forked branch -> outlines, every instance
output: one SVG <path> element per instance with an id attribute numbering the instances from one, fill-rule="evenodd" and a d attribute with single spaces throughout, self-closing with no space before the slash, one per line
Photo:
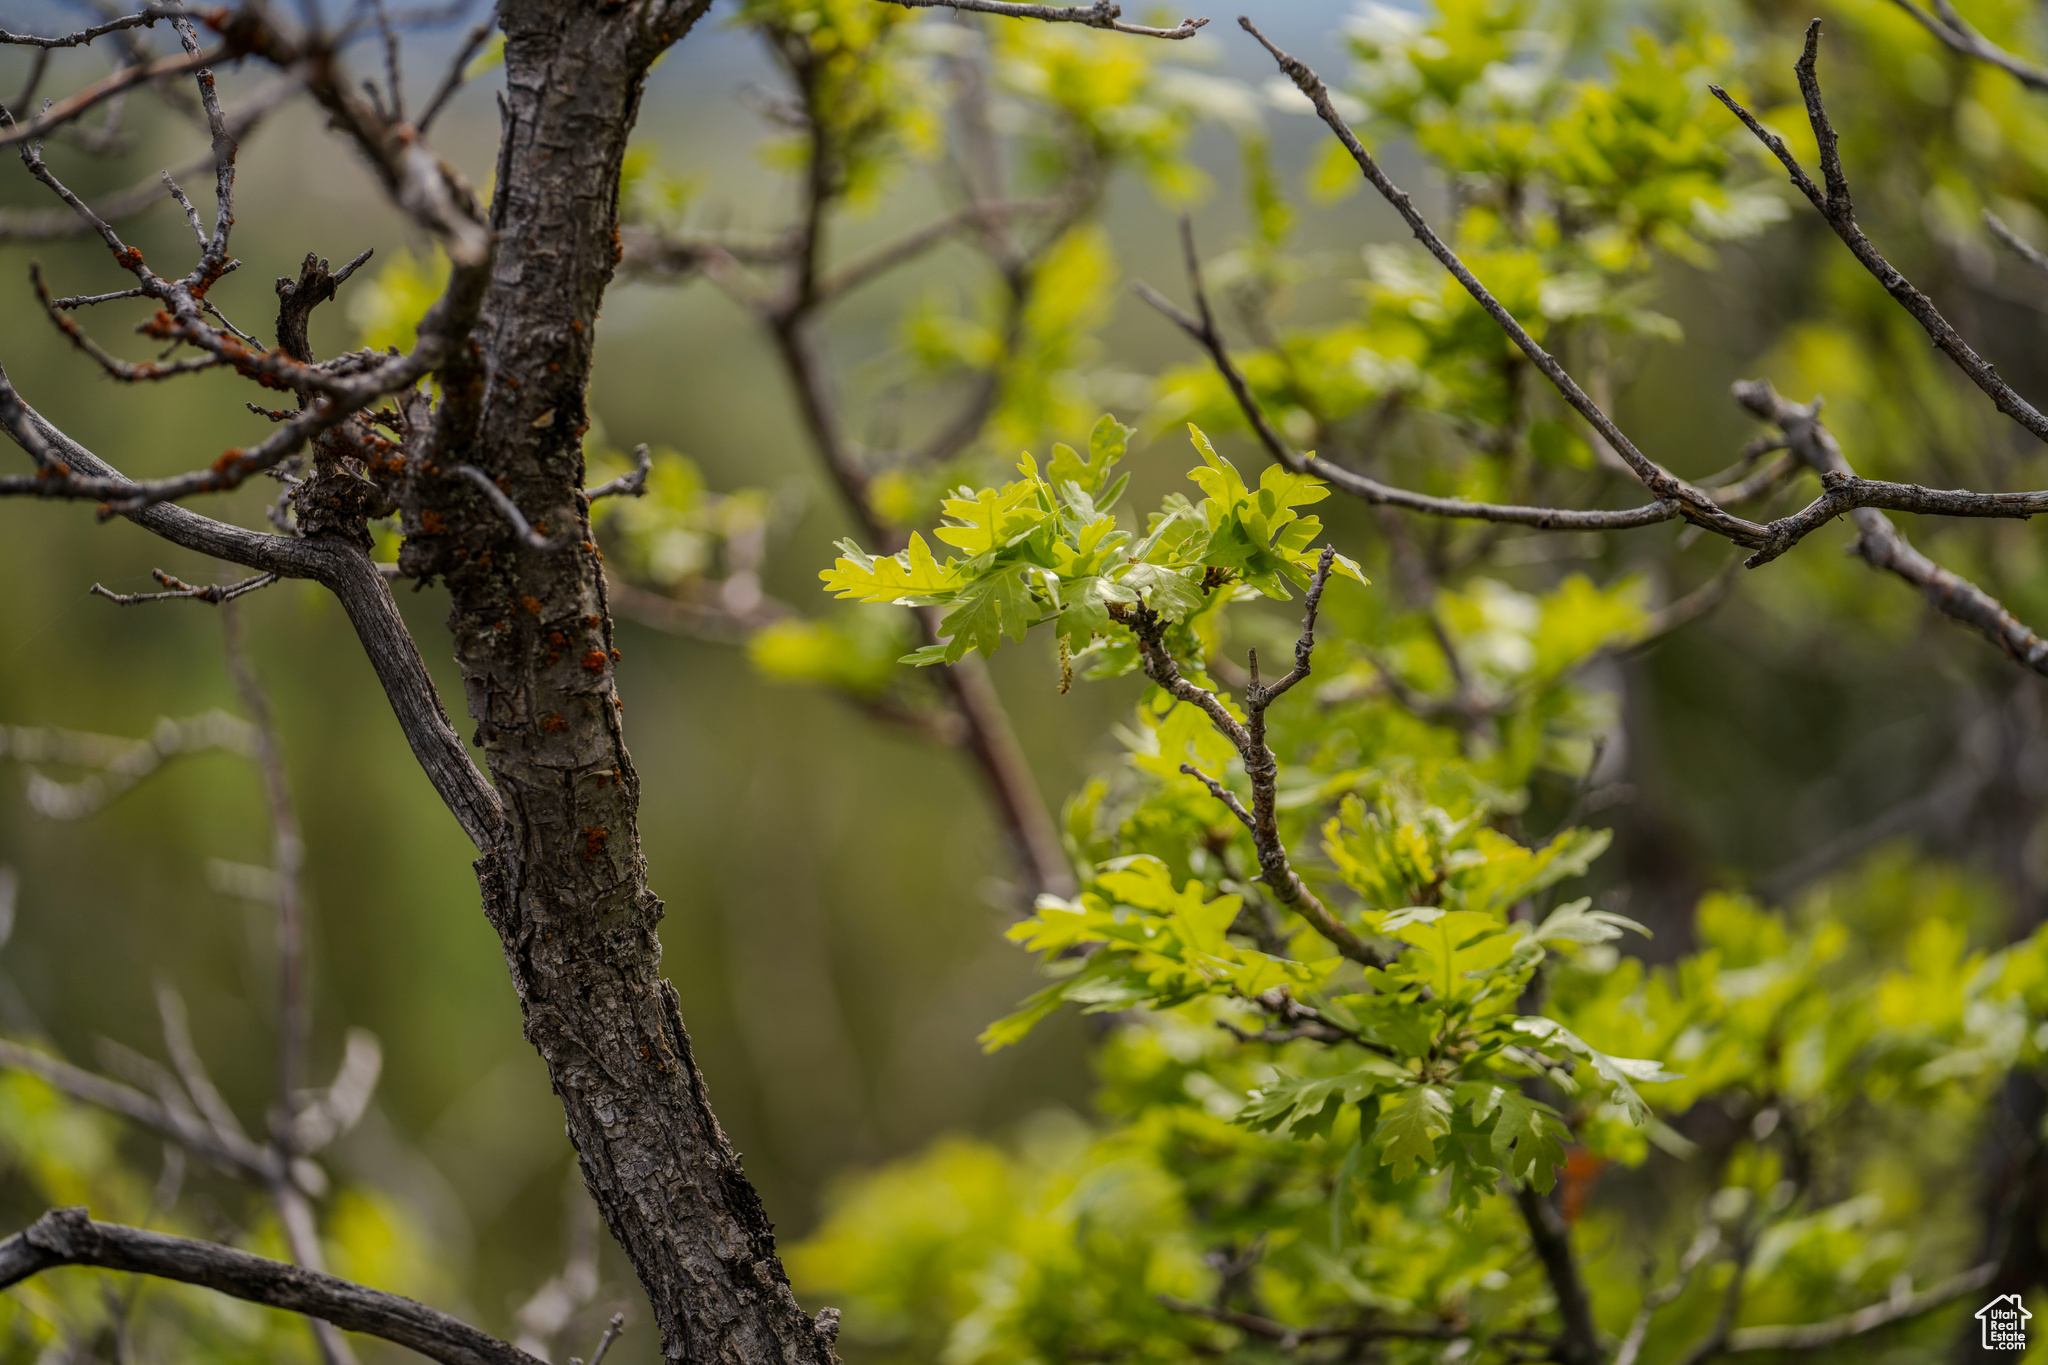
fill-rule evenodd
<path id="1" fill-rule="evenodd" d="M 1850 193 L 1838 148 L 1838 136 L 1826 112 L 1815 70 L 1822 22 L 1815 18 L 1807 28 L 1803 53 L 1794 68 L 1819 150 L 1823 185 L 1816 185 L 1784 142 L 1717 84 L 1708 88 L 1784 166 L 1792 183 L 1813 205 L 1854 256 L 1928 334 L 1933 341 L 1997 407 L 2039 439 L 2048 442 L 2048 418 L 1998 377 L 1995 368 L 1966 343 L 1929 297 L 1920 291 L 1881 254 L 1856 222 Z"/>
<path id="2" fill-rule="evenodd" d="M 1335 548 L 1326 545 L 1310 583 L 1292 670 L 1272 684 L 1261 683 L 1256 652 L 1251 653 L 1243 704 L 1246 720 L 1239 722 L 1221 697 L 1189 680 L 1181 672 L 1165 642 L 1166 621 L 1144 606 L 1127 612 L 1123 619 L 1135 635 L 1145 676 L 1169 695 L 1203 710 L 1214 728 L 1236 747 L 1253 793 L 1249 808 L 1217 780 L 1184 763 L 1182 771 L 1202 782 L 1250 832 L 1263 879 L 1276 898 L 1300 915 L 1344 956 L 1367 967 L 1383 965 L 1386 958 L 1328 909 L 1293 869 L 1278 828 L 1277 790 L 1278 760 L 1266 742 L 1266 712 L 1272 703 L 1311 673 L 1318 606 L 1335 562 Z"/>
<path id="3" fill-rule="evenodd" d="M 1721 510 L 1712 498 L 1647 458 L 1548 351 L 1544 349 L 1432 228 L 1406 193 L 1393 183 L 1340 114 L 1323 82 L 1307 65 L 1270 42 L 1247 17 L 1240 17 L 1240 25 L 1265 47 L 1357 163 L 1364 176 L 1405 221 L 1417 239 L 1448 270 L 1574 409 L 1607 443 L 1660 501 L 1676 501 L 1687 519 L 1736 539 L 1754 532 L 1754 526 Z"/>
<path id="4" fill-rule="evenodd" d="M 1274 461 L 1293 471 L 1310 474 L 1366 502 L 1439 517 L 1525 525 L 1541 530 L 1582 531 L 1628 529 L 1676 519 L 1684 514 L 1677 500 L 1661 500 L 1640 507 L 1608 511 L 1494 504 L 1436 497 L 1392 486 L 1316 456 L 1293 451 L 1264 410 L 1231 353 L 1210 307 L 1189 220 L 1183 217 L 1181 230 L 1186 268 L 1197 315 L 1189 315 L 1144 282 L 1133 285 L 1138 296 L 1195 340 L 1208 354 L 1263 448 Z"/>
<path id="5" fill-rule="evenodd" d="M 1892 0 L 1896 5 L 1912 17 L 1952 51 L 1987 63 L 2007 72 L 2029 88 L 2038 91 L 2048 91 L 2048 69 L 2022 59 L 1991 42 L 1966 22 L 1948 0 L 1933 0 L 1933 13 L 1911 0 Z"/>
<path id="6" fill-rule="evenodd" d="M 94 1221 L 82 1207 L 51 1210 L 22 1232 L 0 1242 L 0 1289 L 49 1269 L 70 1265 L 89 1266 L 193 1284 L 247 1301 L 294 1312 L 401 1345 L 444 1365 L 546 1365 L 534 1357 L 451 1316 L 410 1299 L 217 1244 Z"/>
<path id="7" fill-rule="evenodd" d="M 1853 548 L 1868 564 L 1895 574 L 1920 588 L 1935 609 L 1986 637 L 2017 662 L 2038 673 L 2048 675 L 2048 642 L 2032 632 L 1998 601 L 1972 583 L 1928 558 L 1907 540 L 1873 502 L 1848 511 L 1858 535 Z M 1734 386 L 1735 398 L 1752 413 L 1782 429 L 1794 454 L 1821 476 L 1830 493 L 1866 483 L 1855 478 L 1830 431 L 1818 420 L 1818 403 L 1804 406 L 1785 401 L 1766 381 L 1746 381 Z"/>

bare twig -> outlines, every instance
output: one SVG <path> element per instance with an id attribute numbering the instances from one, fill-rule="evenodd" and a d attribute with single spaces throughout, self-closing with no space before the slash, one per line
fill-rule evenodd
<path id="1" fill-rule="evenodd" d="M 1628 529 L 1676 519 L 1683 515 L 1678 502 L 1663 500 L 1627 510 L 1597 511 L 1481 503 L 1435 497 L 1391 486 L 1312 454 L 1298 454 L 1285 442 L 1264 411 L 1230 353 L 1211 312 L 1192 245 L 1191 228 L 1183 226 L 1189 271 L 1199 317 L 1187 314 L 1142 281 L 1133 286 L 1140 297 L 1204 347 L 1268 455 L 1286 468 L 1311 474 L 1367 502 L 1435 516 L 1525 525 L 1544 530 L 1582 531 Z"/>
<path id="2" fill-rule="evenodd" d="M 443 1365 L 545 1365 L 528 1354 L 457 1319 L 409 1299 L 224 1246 L 91 1220 L 82 1207 L 48 1211 L 26 1230 L 0 1242 L 0 1288 L 58 1266 L 85 1265 L 195 1284 L 244 1300 L 295 1312 L 407 1347 Z"/>
<path id="3" fill-rule="evenodd" d="M 1992 43 L 1963 21 L 1951 4 L 1938 4 L 1939 14 L 1930 13 L 1912 0 L 1893 0 L 1898 7 L 1911 16 L 1951 50 L 1987 63 L 2008 72 L 2026 86 L 2037 91 L 2048 91 L 2048 70 L 2022 59 Z"/>
<path id="4" fill-rule="evenodd" d="M 904 264 L 968 228 L 985 231 L 1014 217 L 1057 213 L 1061 206 L 1053 201 L 989 202 L 976 201 L 863 255 L 823 277 L 815 287 L 819 301 L 830 300 Z"/>
<path id="5" fill-rule="evenodd" d="M 1965 579 L 1933 561 L 1910 544 L 1875 504 L 1848 511 L 1859 534 L 1854 548 L 1871 566 L 1889 571 L 1920 588 L 1937 611 L 1976 630 L 2025 667 L 2048 675 L 2048 643 L 2017 620 L 2002 604 Z M 1778 426 L 1789 439 L 1793 451 L 1828 482 L 1829 489 L 1858 484 L 1831 433 L 1818 419 L 1818 405 L 1800 406 L 1781 398 L 1766 381 L 1747 381 L 1735 385 L 1735 398 L 1755 415 Z"/>
<path id="6" fill-rule="evenodd" d="M 1384 957 L 1329 910 L 1294 871 L 1278 829 L 1277 782 L 1278 760 L 1266 743 L 1266 712 L 1271 703 L 1311 672 L 1316 616 L 1335 558 L 1335 548 L 1326 545 L 1310 583 L 1293 669 L 1271 686 L 1260 682 L 1256 653 L 1252 654 L 1244 704 L 1247 720 L 1239 722 L 1219 697 L 1185 678 L 1164 643 L 1165 621 L 1146 607 L 1124 611 L 1120 619 L 1132 629 L 1145 675 L 1172 697 L 1198 707 L 1237 750 L 1253 792 L 1249 809 L 1215 780 L 1188 765 L 1181 769 L 1203 783 L 1250 831 L 1263 879 L 1276 898 L 1300 915 L 1345 956 L 1367 966 L 1383 965 Z"/>
<path id="7" fill-rule="evenodd" d="M 635 469 L 584 492 L 590 502 L 610 496 L 642 497 L 646 490 L 646 482 L 651 469 L 651 458 L 648 445 L 641 442 L 633 451 Z"/>
<path id="8" fill-rule="evenodd" d="M 450 723 L 428 673 L 377 568 L 359 548 L 336 538 L 310 539 L 258 533 L 164 503 L 150 502 L 119 512 L 138 525 L 184 548 L 262 571 L 320 581 L 340 598 L 414 753 L 452 813 L 481 851 L 498 847 L 505 817 L 495 790 L 479 770 Z M 55 427 L 21 400 L 0 368 L 0 426 L 45 469 L 62 468 L 117 487 L 135 487 L 108 463 Z"/>
<path id="9" fill-rule="evenodd" d="M 406 123 L 402 85 L 399 40 L 383 0 L 370 0 L 372 10 L 383 40 L 389 114 L 392 124 Z"/>
<path id="10" fill-rule="evenodd" d="M 796 398 L 798 414 L 815 451 L 868 541 L 889 552 L 902 548 L 902 536 L 878 515 L 871 494 L 872 476 L 846 434 L 826 362 L 811 326 L 826 300 L 827 279 L 820 271 L 831 206 L 844 191 L 823 112 L 813 111 L 807 118 L 809 149 L 797 219 L 776 249 L 782 277 L 775 298 L 750 302 L 751 309 L 769 331 Z M 941 677 L 964 734 L 962 747 L 974 761 L 1031 890 L 1070 895 L 1074 883 L 1061 842 L 997 692 L 980 660 L 970 656 L 944 668 Z M 777 49 L 808 107 L 825 96 L 805 43 Z M 950 424 L 940 441 L 968 440 L 979 427 L 996 390 L 984 383 L 962 415 L 972 425 Z M 926 607 L 914 612 L 927 643 L 935 641 L 939 614 Z M 1022 306 L 1013 274 L 1010 298 L 1014 320 Z"/>
<path id="11" fill-rule="evenodd" d="M 1612 1361 L 1612 1365 L 1635 1365 L 1655 1313 L 1683 1293 L 1699 1265 L 1721 1244 L 1721 1234 L 1718 1225 L 1707 1223 L 1681 1257 L 1671 1280 L 1646 1292 L 1637 1312 Z"/>
<path id="12" fill-rule="evenodd" d="M 454 471 L 479 488 L 498 511 L 511 525 L 517 535 L 529 546 L 537 551 L 550 552 L 561 549 L 575 539 L 573 528 L 551 538 L 530 524 L 515 502 L 483 471 L 472 465 L 460 464 Z"/>
<path id="13" fill-rule="evenodd" d="M 150 27 L 160 20 L 186 13 L 182 5 L 148 5 L 135 13 L 122 16 L 109 22 L 57 37 L 44 37 L 0 31 L 0 45 L 26 46 L 46 50 L 84 46 L 102 36 L 139 27 Z"/>
<path id="14" fill-rule="evenodd" d="M 612 1346 L 622 1333 L 625 1325 L 625 1316 L 623 1312 L 617 1312 L 610 1319 L 597 1347 L 590 1360 L 590 1365 L 601 1365 Z"/>
<path id="15" fill-rule="evenodd" d="M 520 1334 L 514 1343 L 521 1349 L 545 1359 L 552 1356 L 555 1340 L 598 1291 L 598 1242 L 600 1231 L 598 1212 L 578 1178 L 573 1177 L 567 1190 L 567 1252 L 562 1270 L 544 1282 L 513 1315 Z"/>
<path id="16" fill-rule="evenodd" d="M 1010 0 L 887 0 L 908 8 L 945 8 L 960 11 L 1055 22 L 1070 22 L 1132 35 L 1175 40 L 1191 37 L 1209 21 L 1205 18 L 1185 19 L 1178 27 L 1167 29 L 1129 24 L 1120 21 L 1121 7 L 1110 0 L 1095 0 L 1092 5 L 1068 7 L 1028 3 L 1014 3 Z"/>
<path id="17" fill-rule="evenodd" d="M 1987 1263 L 1961 1273 L 1922 1291 L 1899 1295 L 1844 1316 L 1819 1323 L 1745 1328 L 1729 1331 L 1724 1349 L 1730 1353 L 1822 1350 L 1930 1312 L 1991 1283 L 1997 1270 L 1996 1263 Z"/>
<path id="18" fill-rule="evenodd" d="M 304 843 L 283 765 L 280 744 L 268 699 L 254 672 L 244 647 L 239 613 L 231 607 L 221 614 L 229 674 L 250 720 L 272 826 L 274 890 L 277 921 L 278 1001 L 278 1094 L 280 1102 L 272 1123 L 273 1137 L 290 1152 L 295 1131 L 292 1125 L 294 1098 L 305 1084 L 305 1057 L 309 1009 L 304 978 L 304 906 L 300 883 L 304 860 Z"/>
<path id="19" fill-rule="evenodd" d="M 2021 237 L 2008 225 L 1987 209 L 1983 214 L 1983 220 L 1986 226 L 2004 245 L 2037 271 L 2048 274 L 2048 256 Z"/>
<path id="20" fill-rule="evenodd" d="M 466 35 L 440 84 L 430 98 L 417 123 L 418 132 L 425 134 L 447 103 L 462 85 L 471 60 L 483 45 L 495 23 L 488 20 L 474 26 Z"/>
<path id="21" fill-rule="evenodd" d="M 0 1067 L 35 1075 L 71 1098 L 103 1108 L 166 1137 L 229 1174 L 267 1186 L 280 1175 L 274 1155 L 246 1139 L 225 1139 L 176 1093 L 156 1098 L 137 1088 L 98 1075 L 12 1042 L 0 1040 Z"/>
<path id="22" fill-rule="evenodd" d="M 169 56 L 138 66 L 126 67 L 61 101 L 54 103 L 27 123 L 0 131 L 0 148 L 38 139 L 78 117 L 101 102 L 134 86 L 171 76 L 197 71 L 233 54 L 225 45 L 199 53 Z"/>
<path id="23" fill-rule="evenodd" d="M 1932 340 L 1999 409 L 2042 441 L 2048 441 L 2048 418 L 2003 382 L 1992 365 L 1967 344 L 1929 298 L 1918 290 L 1882 255 L 1855 221 L 1852 201 L 1838 150 L 1838 136 L 1825 111 L 1815 69 L 1822 22 L 1817 18 L 1808 25 L 1803 53 L 1795 67 L 1810 123 L 1819 147 L 1824 188 L 1815 184 L 1783 142 L 1719 86 L 1708 87 L 1785 167 L 1794 186 L 1809 200 L 1858 261 L 1926 331 Z"/>
<path id="24" fill-rule="evenodd" d="M 53 764 L 97 770 L 76 783 L 56 783 L 35 773 L 29 784 L 29 804 L 39 814 L 51 819 L 76 819 L 96 811 L 159 769 L 170 758 L 216 748 L 246 756 L 254 752 L 254 736 L 245 722 L 220 710 L 182 719 L 160 718 L 148 736 L 138 739 L 45 728 L 0 726 L 0 756 L 31 764 Z"/>
<path id="25" fill-rule="evenodd" d="M 1426 249 L 1440 261 L 1566 400 L 1597 432 L 1659 500 L 1679 503 L 1681 516 L 1734 538 L 1754 532 L 1755 528 L 1723 511 L 1709 496 L 1648 459 L 1563 368 L 1488 290 L 1425 220 L 1408 195 L 1390 180 L 1337 110 L 1323 81 L 1308 67 L 1270 42 L 1246 17 L 1239 24 L 1268 50 L 1280 67 L 1315 107 L 1319 116 L 1350 153 L 1369 182 L 1392 205 Z"/>
<path id="26" fill-rule="evenodd" d="M 165 201 L 161 179 L 153 175 L 124 190 L 118 191 L 92 203 L 83 217 L 68 206 L 60 209 L 0 209 L 0 240 L 42 239 L 75 236 L 95 229 L 94 224 L 124 219 Z M 254 130 L 286 97 L 298 89 L 297 82 L 280 80 L 270 83 L 243 102 L 226 120 L 229 135 L 238 141 Z M 218 165 L 211 150 L 206 155 L 177 169 L 172 175 L 182 180 Z"/>
<path id="27" fill-rule="evenodd" d="M 232 584 L 190 585 L 158 568 L 151 575 L 166 588 L 164 592 L 127 594 L 116 593 L 95 582 L 89 591 L 122 606 L 142 604 L 171 600 L 195 600 L 218 606 L 279 581 L 279 575 L 275 573 L 256 574 Z"/>

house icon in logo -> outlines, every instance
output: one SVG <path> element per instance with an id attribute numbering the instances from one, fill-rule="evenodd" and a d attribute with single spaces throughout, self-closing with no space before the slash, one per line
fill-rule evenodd
<path id="1" fill-rule="evenodd" d="M 1981 1345 L 1986 1351 L 2023 1351 L 2027 1345 L 2025 1325 L 2033 1315 L 2023 1307 L 2020 1295 L 2013 1293 L 1999 1296 L 1977 1311 L 1975 1316 L 1982 1326 Z"/>

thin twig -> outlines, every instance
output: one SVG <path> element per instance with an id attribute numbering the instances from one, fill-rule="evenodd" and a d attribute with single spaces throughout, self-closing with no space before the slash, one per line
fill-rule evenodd
<path id="1" fill-rule="evenodd" d="M 282 761 L 281 749 L 269 701 L 246 654 L 239 612 L 230 607 L 222 613 L 223 638 L 230 676 L 250 721 L 272 826 L 274 896 L 277 915 L 278 1008 L 278 1107 L 272 1124 L 273 1138 L 291 1152 L 295 1098 L 305 1085 L 305 1055 L 309 1012 L 304 975 L 304 908 L 300 882 L 304 861 L 304 842 Z"/>
<path id="2" fill-rule="evenodd" d="M 370 0 L 370 4 L 383 40 L 386 77 L 390 121 L 395 124 L 405 123 L 399 41 L 383 0 Z"/>
<path id="3" fill-rule="evenodd" d="M 1986 226 L 2000 241 L 2029 265 L 2038 271 L 2048 275 L 2048 256 L 2026 241 L 2008 225 L 1987 209 L 1982 214 Z"/>
<path id="4" fill-rule="evenodd" d="M 1671 1281 L 1646 1292 L 1637 1312 L 1613 1359 L 1612 1365 L 1635 1365 L 1655 1313 L 1683 1293 L 1699 1265 L 1720 1245 L 1721 1235 L 1717 1224 L 1707 1223 L 1682 1255 Z"/>
<path id="5" fill-rule="evenodd" d="M 1313 475 L 1365 501 L 1434 516 L 1525 525 L 1544 530 L 1583 531 L 1628 529 L 1677 519 L 1683 514 L 1677 502 L 1662 500 L 1633 509 L 1598 511 L 1482 503 L 1434 497 L 1391 486 L 1314 455 L 1294 452 L 1272 424 L 1231 355 L 1210 311 L 1196 258 L 1188 251 L 1190 278 L 1200 316 L 1190 316 L 1143 282 L 1133 284 L 1135 293 L 1205 348 L 1267 454 L 1285 468 Z"/>
<path id="6" fill-rule="evenodd" d="M 245 1139 L 226 1140 L 209 1126 L 195 1110 L 176 1096 L 154 1097 L 136 1088 L 102 1076 L 12 1042 L 0 1040 L 0 1067 L 37 1076 L 63 1094 L 118 1115 L 168 1138 L 226 1173 L 264 1185 L 279 1177 L 273 1154 Z"/>
<path id="7" fill-rule="evenodd" d="M 149 27 L 161 19 L 185 13 L 182 5 L 150 5 L 133 14 L 126 15 L 106 23 L 68 34 L 50 38 L 0 31 L 0 45 L 28 46 L 45 50 L 68 48 L 87 45 L 101 36 L 138 27 Z"/>
<path id="8" fill-rule="evenodd" d="M 466 35 L 440 84 L 430 98 L 417 123 L 417 129 L 424 136 L 444 107 L 464 82 L 469 64 L 476 53 L 483 45 L 496 21 L 487 20 L 473 27 Z"/>
<path id="9" fill-rule="evenodd" d="M 1795 68 L 1809 120 L 1819 146 L 1824 189 L 1814 183 L 1781 139 L 1769 132 L 1753 114 L 1716 84 L 1708 88 L 1785 167 L 1794 186 L 1808 199 L 1859 262 L 1925 330 L 1933 341 L 2000 410 L 2041 440 L 2048 441 L 2048 418 L 1999 378 L 1994 367 L 1965 342 L 1934 304 L 1882 255 L 1855 221 L 1853 205 L 1838 149 L 1838 136 L 1825 110 L 1816 73 L 1821 21 L 1817 18 L 1808 25 L 1803 52 Z"/>
<path id="10" fill-rule="evenodd" d="M 1270 687 L 1261 683 L 1254 652 L 1243 703 L 1247 719 L 1240 723 L 1219 696 L 1186 679 L 1164 644 L 1164 620 L 1145 607 L 1124 611 L 1120 618 L 1132 631 L 1146 676 L 1172 697 L 1198 707 L 1237 751 L 1254 794 L 1249 808 L 1211 778 L 1187 765 L 1182 770 L 1202 782 L 1250 830 L 1262 877 L 1275 898 L 1299 914 L 1346 957 L 1367 966 L 1383 965 L 1385 957 L 1333 914 L 1294 871 L 1278 829 L 1277 779 L 1279 762 L 1266 742 L 1266 712 L 1271 703 L 1311 672 L 1316 614 L 1335 560 L 1335 547 L 1326 545 L 1310 583 L 1292 671 Z"/>
<path id="11" fill-rule="evenodd" d="M 0 132 L 0 148 L 38 139 L 85 113 L 100 102 L 134 86 L 171 76 L 193 72 L 231 55 L 230 48 L 223 46 L 195 54 L 167 56 L 140 66 L 126 67 L 61 101 L 54 103 L 32 120 Z"/>
<path id="12" fill-rule="evenodd" d="M 942 8 L 1014 18 L 1034 19 L 1051 22 L 1070 22 L 1127 34 L 1174 40 L 1189 38 L 1209 22 L 1206 18 L 1187 19 L 1173 29 L 1163 29 L 1120 22 L 1121 7 L 1110 0 L 1096 0 L 1089 6 L 1066 7 L 1029 3 L 1013 3 L 1009 0 L 887 0 L 907 8 Z"/>
<path id="13" fill-rule="evenodd" d="M 622 1333 L 625 1325 L 625 1316 L 623 1312 L 617 1312 L 611 1318 L 596 1350 L 590 1360 L 589 1365 L 601 1365 L 605 1357 L 614 1343 Z"/>
<path id="14" fill-rule="evenodd" d="M 2037 91 L 2048 90 L 2048 70 L 2022 59 L 1992 43 L 1963 22 L 1952 6 L 1942 5 L 1940 15 L 1929 13 L 1911 0 L 1893 0 L 1897 5 L 1952 50 L 2000 68 L 2013 76 L 2026 86 Z"/>
<path id="15" fill-rule="evenodd" d="M 1900 1296 L 1835 1319 L 1819 1323 L 1745 1328 L 1729 1332 L 1724 1349 L 1731 1353 L 1770 1351 L 1818 1351 L 1925 1314 L 1992 1283 L 1998 1268 L 1996 1263 L 1986 1263 L 1952 1277 L 1925 1290 Z"/>
<path id="16" fill-rule="evenodd" d="M 642 442 L 633 450 L 634 470 L 585 491 L 586 500 L 593 502 L 609 496 L 642 497 L 646 490 L 646 482 L 651 469 L 650 447 Z"/>
<path id="17" fill-rule="evenodd" d="M 88 591 L 122 606 L 126 606 L 172 600 L 195 600 L 219 606 L 279 581 L 280 575 L 273 573 L 258 574 L 227 585 L 218 584 L 198 586 L 188 584 L 162 570 L 152 570 L 152 576 L 168 590 L 162 592 L 129 594 L 114 593 L 96 581 Z"/>
<path id="18" fill-rule="evenodd" d="M 483 492 L 496 510 L 510 522 L 516 534 L 529 546 L 537 551 L 550 552 L 561 549 L 575 538 L 572 529 L 552 538 L 535 529 L 511 498 L 483 471 L 472 465 L 456 465 L 454 471 L 468 480 Z"/>
<path id="19" fill-rule="evenodd" d="M 1337 110 L 1324 83 L 1308 66 L 1275 46 L 1245 16 L 1239 24 L 1265 47 L 1349 152 L 1369 182 L 1392 205 L 1426 249 L 1440 261 L 1566 400 L 1595 430 L 1660 501 L 1678 501 L 1686 518 L 1733 536 L 1751 533 L 1756 529 L 1723 511 L 1713 499 L 1647 458 L 1563 368 L 1509 312 L 1430 226 L 1407 194 L 1390 180 Z"/>

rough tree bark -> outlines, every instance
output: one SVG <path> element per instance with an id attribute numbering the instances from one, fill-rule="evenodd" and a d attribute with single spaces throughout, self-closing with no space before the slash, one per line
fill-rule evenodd
<path id="1" fill-rule="evenodd" d="M 572 7 L 527 0 L 501 4 L 508 88 L 492 222 L 498 253 L 469 356 L 442 375 L 447 396 L 431 455 L 405 506 L 407 571 L 440 574 L 454 598 L 449 620 L 476 734 L 504 808 L 504 826 L 476 864 L 486 912 L 500 937 L 531 1041 L 544 1059 L 593 1198 L 643 1280 L 669 1359 L 764 1363 L 832 1361 L 830 1319 L 815 1327 L 789 1289 L 763 1208 L 710 1108 L 673 989 L 660 975 L 662 903 L 648 886 L 637 826 L 639 782 L 624 742 L 613 675 L 615 652 L 599 556 L 590 538 L 581 443 L 597 313 L 616 261 L 619 172 L 649 64 L 701 16 L 709 0 L 650 7 Z M 453 475 L 458 462 L 482 468 L 560 549 L 534 550 L 478 490 Z"/>

